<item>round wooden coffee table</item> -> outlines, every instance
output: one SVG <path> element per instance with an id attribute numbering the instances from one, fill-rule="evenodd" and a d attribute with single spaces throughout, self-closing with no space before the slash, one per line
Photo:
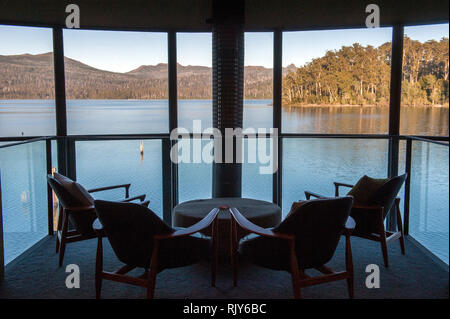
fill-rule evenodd
<path id="1" fill-rule="evenodd" d="M 194 200 L 184 202 L 175 206 L 172 212 L 172 223 L 174 227 L 188 227 L 196 223 L 206 216 L 213 208 L 217 208 L 226 205 L 237 208 L 248 220 L 261 227 L 266 228 L 277 226 L 281 221 L 281 208 L 275 204 L 265 201 L 246 198 L 226 197 L 228 198 L 218 198 Z M 218 240 L 219 254 L 221 260 L 227 259 L 230 255 L 231 214 L 227 210 L 220 212 L 218 216 L 219 238 Z M 238 237 L 239 239 L 247 235 L 242 229 L 238 229 Z M 209 229 L 203 235 L 210 235 Z"/>

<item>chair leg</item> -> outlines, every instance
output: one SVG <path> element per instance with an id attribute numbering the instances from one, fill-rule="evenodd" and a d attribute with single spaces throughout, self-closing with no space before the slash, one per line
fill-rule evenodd
<path id="1" fill-rule="evenodd" d="M 347 280 L 347 287 L 350 300 L 354 298 L 354 282 L 353 273 Z"/>
<path id="2" fill-rule="evenodd" d="M 58 233 L 59 235 L 59 229 L 56 233 L 56 247 L 55 252 L 56 254 L 59 252 L 60 244 L 59 237 Z"/>
<path id="3" fill-rule="evenodd" d="M 231 217 L 231 259 L 232 263 L 233 279 L 233 287 L 237 287 L 238 269 L 238 262 L 237 257 L 238 259 L 237 248 L 238 243 L 237 240 L 237 226 L 236 222 L 233 217 L 232 219 Z"/>
<path id="4" fill-rule="evenodd" d="M 147 299 L 153 299 L 154 295 L 156 281 L 156 277 L 158 270 L 158 241 L 155 240 L 151 261 L 150 270 L 148 274 Z"/>
<path id="5" fill-rule="evenodd" d="M 61 239 L 59 253 L 59 267 L 61 267 L 62 266 L 65 253 L 66 245 L 66 240 L 68 228 L 68 218 L 67 214 L 64 214 L 63 219 L 63 223 L 61 235 Z"/>
<path id="6" fill-rule="evenodd" d="M 401 235 L 399 239 L 401 250 L 402 255 L 405 255 L 405 246 L 404 239 L 403 224 L 399 205 L 401 201 L 397 200 L 396 201 L 396 205 L 397 219 L 397 223 L 398 231 L 399 231 Z"/>
<path id="7" fill-rule="evenodd" d="M 293 241 L 289 241 L 290 246 L 290 250 L 291 270 L 291 274 L 292 282 L 294 297 L 296 299 L 301 299 L 301 292 L 300 281 L 299 283 L 300 278 L 297 259 L 295 253 L 295 245 Z"/>
<path id="8" fill-rule="evenodd" d="M 62 222 L 62 210 L 59 206 L 58 211 L 58 216 L 56 228 L 57 229 L 56 234 L 56 252 L 54 253 L 58 253 L 59 252 L 60 244 L 60 240 L 58 236 L 58 234 L 61 230 Z"/>
<path id="9" fill-rule="evenodd" d="M 399 237 L 399 239 L 401 251 L 402 255 L 405 255 L 405 249 L 404 236 L 402 232 L 400 239 Z"/>
<path id="10" fill-rule="evenodd" d="M 151 269 L 149 273 L 149 280 L 147 290 L 147 299 L 153 299 L 154 295 L 156 281 L 156 277 L 157 271 L 153 269 Z"/>
<path id="11" fill-rule="evenodd" d="M 96 266 L 95 281 L 96 299 L 100 299 L 101 297 L 102 280 L 103 262 L 102 238 L 100 235 L 98 238 L 97 250 L 96 259 Z"/>
<path id="12" fill-rule="evenodd" d="M 218 222 L 216 219 L 212 224 L 211 233 L 212 237 L 211 266 L 211 286 L 214 287 L 216 286 L 216 274 L 218 259 L 218 242 L 217 244 L 218 236 Z"/>
<path id="13" fill-rule="evenodd" d="M 298 271 L 297 269 L 297 274 L 295 274 L 291 273 L 291 275 L 293 290 L 294 298 L 297 299 L 301 299 L 301 290 L 299 282 Z"/>
<path id="14" fill-rule="evenodd" d="M 388 267 L 388 253 L 387 249 L 386 234 L 384 228 L 381 233 L 380 240 L 381 248 L 382 250 L 384 263 L 386 268 Z"/>
<path id="15" fill-rule="evenodd" d="M 346 270 L 349 276 L 347 279 L 347 285 L 349 297 L 351 299 L 355 298 L 354 297 L 354 282 L 353 263 L 351 247 L 350 236 L 349 234 L 347 237 L 346 235 Z"/>

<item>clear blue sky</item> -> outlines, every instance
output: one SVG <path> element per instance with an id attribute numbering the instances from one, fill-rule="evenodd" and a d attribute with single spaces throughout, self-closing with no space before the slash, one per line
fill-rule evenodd
<path id="1" fill-rule="evenodd" d="M 97 68 L 105 70 L 120 72 L 126 72 L 136 68 L 141 65 L 154 65 L 160 63 L 167 63 L 167 35 L 163 33 L 100 31 L 72 30 L 64 30 L 64 44 L 65 55 Z M 365 46 L 370 45 L 376 46 L 391 40 L 392 28 L 379 28 L 377 29 L 356 29 L 317 31 L 285 32 L 283 36 L 283 67 L 292 63 L 299 67 L 314 58 L 323 56 L 327 50 L 336 50 L 345 45 L 351 45 L 357 42 Z M 28 53 L 37 54 L 52 51 L 52 29 L 8 26 L 0 26 L 0 55 L 7 55 Z M 198 65 L 211 66 L 211 57 L 212 38 L 211 33 L 178 33 L 177 38 L 177 47 L 178 63 L 185 65 Z M 245 65 L 261 65 L 267 67 L 272 67 L 273 59 L 273 33 L 245 33 Z M 422 42 L 432 39 L 439 40 L 444 36 L 449 37 L 449 24 L 405 27 L 405 34 L 411 38 Z"/>

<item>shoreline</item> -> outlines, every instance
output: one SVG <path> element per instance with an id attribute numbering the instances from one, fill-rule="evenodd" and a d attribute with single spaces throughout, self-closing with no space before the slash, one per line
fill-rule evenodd
<path id="1" fill-rule="evenodd" d="M 321 108 L 342 107 L 365 108 L 388 108 L 390 105 L 366 105 L 344 104 L 285 104 L 281 103 L 283 108 Z M 66 99 L 66 101 L 120 101 L 168 101 L 168 99 Z M 449 108 L 449 104 L 436 104 L 432 105 L 402 105 L 402 107 L 413 108 Z M 54 101 L 54 99 L 21 99 L 0 99 L 0 103 L 6 101 Z M 213 101 L 209 98 L 207 99 L 201 98 L 191 98 L 187 99 L 179 98 L 178 101 Z M 244 99 L 244 101 L 270 101 L 269 106 L 273 106 L 273 103 L 271 99 Z"/>
<path id="2" fill-rule="evenodd" d="M 322 108 L 339 107 L 344 107 L 365 108 L 389 108 L 389 105 L 363 105 L 341 104 L 288 104 L 284 104 L 283 107 L 288 108 L 302 108 L 307 107 L 311 108 L 315 107 L 319 108 L 324 107 Z M 448 104 L 443 105 L 437 104 L 435 105 L 403 105 L 400 107 L 415 108 L 449 108 Z"/>

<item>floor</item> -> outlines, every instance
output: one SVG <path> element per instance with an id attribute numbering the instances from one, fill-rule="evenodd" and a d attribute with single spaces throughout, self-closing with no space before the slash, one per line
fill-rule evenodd
<path id="1" fill-rule="evenodd" d="M 369 299 L 378 298 L 449 298 L 449 275 L 448 270 L 437 264 L 410 240 L 406 240 L 406 255 L 402 257 L 398 242 L 392 243 L 389 247 L 390 266 L 387 270 L 383 265 L 381 251 L 378 243 L 358 238 L 352 238 L 355 274 L 355 298 Z M 54 251 L 54 237 L 47 237 L 30 251 L 21 256 L 6 267 L 5 281 L 0 284 L 0 298 L 94 298 L 94 274 L 96 239 L 68 245 L 63 268 L 57 268 L 57 256 Z M 164 271 L 157 276 L 155 298 L 180 298 L 184 299 L 211 298 L 231 299 L 236 298 L 293 298 L 289 273 L 267 270 L 241 261 L 240 265 L 238 287 L 232 286 L 230 265 L 224 264 L 219 266 L 216 288 L 210 287 L 209 265 L 205 262 L 192 266 Z M 304 288 L 302 292 L 304 298 L 328 298 L 339 299 L 348 297 L 345 281 L 341 281 L 312 287 Z M 146 292 L 144 288 L 106 281 L 103 283 L 102 297 L 123 299 L 132 298 L 144 299 Z M 367 274 L 365 270 L 368 264 L 378 264 L 380 271 L 380 288 L 368 289 L 365 284 Z M 67 264 L 78 264 L 80 271 L 80 288 L 66 288 L 65 281 L 68 275 L 65 271 Z M 122 265 L 116 258 L 105 238 L 104 265 L 106 270 L 115 270 Z M 337 271 L 345 269 L 344 250 L 344 240 L 341 240 L 334 257 L 328 265 Z"/>

